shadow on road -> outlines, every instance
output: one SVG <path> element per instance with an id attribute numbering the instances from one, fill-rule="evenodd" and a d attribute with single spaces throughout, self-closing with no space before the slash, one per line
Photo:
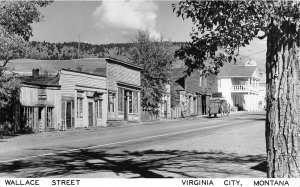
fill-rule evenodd
<path id="1" fill-rule="evenodd" d="M 79 176 L 90 173 L 96 173 L 96 177 L 101 177 L 102 172 L 111 173 L 115 176 L 134 178 L 136 177 L 147 178 L 185 177 L 265 177 L 265 173 L 255 169 L 255 165 L 262 163 L 265 159 L 265 155 L 240 155 L 232 153 L 216 152 L 183 151 L 175 150 L 168 150 L 164 151 L 148 150 L 137 152 L 132 152 L 124 151 L 117 153 L 108 153 L 107 150 L 98 149 L 96 150 L 82 150 L 74 152 L 64 153 L 60 153 L 56 155 L 36 158 L 29 160 L 23 160 L 0 164 L 0 172 L 6 176 L 17 177 L 49 177 Z"/>

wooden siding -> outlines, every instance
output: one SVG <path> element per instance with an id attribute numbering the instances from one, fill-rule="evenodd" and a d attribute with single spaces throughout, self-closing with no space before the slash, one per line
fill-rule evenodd
<path id="1" fill-rule="evenodd" d="M 107 64 L 107 75 L 108 85 L 108 89 L 111 90 L 117 91 L 117 83 L 118 81 L 122 82 L 136 86 L 140 86 L 141 84 L 140 71 L 135 69 L 131 69 L 118 64 L 108 63 Z"/>
<path id="2" fill-rule="evenodd" d="M 106 78 L 95 75 L 85 74 L 84 73 L 65 70 L 60 70 L 60 81 L 62 97 L 64 101 L 68 101 L 71 99 L 74 103 L 74 110 L 71 111 L 74 113 L 74 128 L 84 127 L 88 127 L 89 118 L 88 107 L 88 102 L 92 102 L 93 114 L 93 126 L 106 126 L 107 116 L 107 87 Z M 87 95 L 87 92 L 95 92 L 102 93 L 102 118 L 96 118 L 95 102 L 92 98 Z M 83 113 L 82 117 L 77 115 L 77 108 L 78 104 L 77 101 L 79 91 L 84 91 L 80 94 L 83 101 L 82 105 Z M 66 119 L 65 115 L 66 111 L 62 115 L 62 119 Z"/>
<path id="3" fill-rule="evenodd" d="M 61 92 L 62 96 L 74 96 L 74 92 L 76 85 L 81 87 L 82 86 L 83 88 L 86 87 L 98 89 L 106 89 L 106 79 L 107 78 L 94 75 L 90 75 L 78 72 L 73 72 L 65 70 L 61 70 L 60 73 L 60 78 L 59 83 L 61 86 Z"/>
<path id="4" fill-rule="evenodd" d="M 95 103 L 93 99 L 85 97 L 87 96 L 85 95 L 84 94 L 83 101 L 83 117 L 81 118 L 80 119 L 77 115 L 77 98 L 75 101 L 75 126 L 76 128 L 81 127 L 88 127 L 88 123 L 89 119 L 88 120 L 89 114 L 88 107 L 88 103 L 91 102 L 93 103 L 93 119 L 94 125 L 92 126 L 106 126 L 107 116 L 107 94 L 105 93 L 103 93 L 102 98 L 102 118 L 96 118 Z"/>
<path id="5" fill-rule="evenodd" d="M 45 106 L 54 107 L 52 113 L 53 111 L 53 127 L 54 129 L 58 129 L 61 122 L 60 120 L 61 106 L 61 95 L 60 89 L 54 88 L 43 88 L 32 86 L 26 86 L 26 85 L 21 87 L 20 96 L 20 102 L 22 106 L 30 106 L 34 107 L 41 106 Z M 39 95 L 39 91 L 40 93 L 42 89 L 43 90 L 43 94 L 47 97 L 45 100 L 40 100 L 38 99 Z M 45 129 L 45 126 L 43 126 L 42 129 Z"/>
<path id="6" fill-rule="evenodd" d="M 119 82 L 129 85 L 139 87 L 141 86 L 141 82 L 140 71 L 135 68 L 131 68 L 127 66 L 123 66 L 120 64 L 116 64 L 107 62 L 107 82 L 108 90 L 112 92 L 116 93 L 115 106 L 115 112 L 109 112 L 108 115 L 108 119 L 111 120 L 124 120 L 124 112 L 119 114 L 118 109 L 118 87 L 120 87 L 116 84 Z M 140 91 L 134 88 L 123 85 L 122 88 L 128 90 L 137 91 L 138 93 L 138 102 L 139 112 L 136 114 L 128 114 L 128 121 L 140 121 Z"/>

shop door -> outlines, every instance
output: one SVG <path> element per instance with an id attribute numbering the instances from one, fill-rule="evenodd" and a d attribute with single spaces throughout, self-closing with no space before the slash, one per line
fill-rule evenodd
<path id="1" fill-rule="evenodd" d="M 202 115 L 202 96 L 201 95 L 199 96 L 198 94 L 197 99 L 197 113 L 198 115 Z"/>
<path id="2" fill-rule="evenodd" d="M 90 102 L 88 104 L 88 126 L 91 127 L 93 126 L 93 104 L 94 103 Z"/>
<path id="3" fill-rule="evenodd" d="M 206 101 L 206 97 L 204 94 L 202 97 L 202 115 L 205 115 L 206 113 L 206 107 L 207 109 Z"/>
<path id="4" fill-rule="evenodd" d="M 66 102 L 66 125 L 67 129 L 71 129 L 71 125 L 72 119 L 71 121 L 72 117 L 72 112 L 71 114 L 72 110 L 72 106 L 71 102 Z"/>
<path id="5" fill-rule="evenodd" d="M 38 131 L 41 132 L 44 130 L 45 126 L 45 113 L 44 108 L 46 107 L 39 107 L 38 110 Z"/>
<path id="6" fill-rule="evenodd" d="M 124 120 L 127 121 L 128 119 L 128 100 L 126 95 L 125 93 L 124 100 Z"/>

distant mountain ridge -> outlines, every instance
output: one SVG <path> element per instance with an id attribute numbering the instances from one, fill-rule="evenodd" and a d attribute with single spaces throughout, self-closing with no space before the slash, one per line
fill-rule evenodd
<path id="1" fill-rule="evenodd" d="M 129 49 L 133 46 L 133 43 L 122 43 L 100 44 L 92 44 L 81 42 L 69 42 L 57 43 L 32 41 L 31 40 L 28 51 L 25 57 L 29 59 L 46 60 L 66 60 L 82 58 L 103 58 L 107 57 L 116 58 L 122 60 L 126 59 L 126 54 Z M 250 60 L 249 55 L 241 53 L 236 60 L 241 61 L 246 61 Z M 265 61 L 256 61 L 259 69 L 265 71 Z M 185 42 L 171 42 L 175 49 L 187 43 Z M 181 60 L 176 60 L 173 64 L 175 68 L 181 67 L 183 63 Z"/>
<path id="2" fill-rule="evenodd" d="M 27 53 L 26 58 L 34 59 L 47 60 L 65 60 L 81 58 L 101 58 L 112 55 L 121 56 L 132 47 L 133 43 L 122 43 L 100 44 L 92 44 L 81 42 L 71 42 L 55 43 L 45 42 L 30 41 L 29 49 Z M 179 47 L 185 43 L 183 42 L 171 42 L 175 47 Z"/>

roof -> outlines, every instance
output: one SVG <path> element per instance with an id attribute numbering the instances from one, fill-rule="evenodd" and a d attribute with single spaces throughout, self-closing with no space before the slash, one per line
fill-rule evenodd
<path id="1" fill-rule="evenodd" d="M 106 58 L 107 61 L 111 63 L 115 63 L 120 64 L 125 66 L 129 66 L 129 67 L 138 69 L 139 70 L 143 70 L 143 67 L 142 66 L 127 62 L 116 59 L 109 57 L 111 58 Z"/>
<path id="2" fill-rule="evenodd" d="M 22 59 L 12 60 L 9 64 L 8 62 L 7 67 L 15 72 L 22 73 L 27 73 L 32 72 L 32 69 L 40 69 L 40 73 L 46 72 L 49 74 L 57 74 L 57 72 L 61 69 L 66 69 L 76 71 L 78 71 L 79 68 L 81 72 L 86 73 L 102 76 L 106 76 L 106 64 L 109 63 L 115 63 L 123 65 L 127 67 L 133 68 L 135 69 L 142 70 L 142 67 L 137 65 L 132 64 L 118 60 L 109 58 L 84 58 L 84 59 L 62 60 L 42 60 L 26 59 Z"/>
<path id="3" fill-rule="evenodd" d="M 47 76 L 43 75 L 45 76 L 26 76 L 18 77 L 22 82 L 24 84 L 34 85 L 41 86 L 51 86 L 60 87 L 59 82 L 59 76 L 55 76 L 49 75 L 51 76 Z"/>
<path id="4" fill-rule="evenodd" d="M 239 64 L 227 63 L 222 67 L 220 69 L 220 74 L 219 72 L 218 77 L 252 77 L 257 68 L 256 66 L 246 66 L 243 64 Z"/>
<path id="5" fill-rule="evenodd" d="M 174 89 L 178 91 L 182 91 L 186 89 L 184 87 L 185 81 L 185 77 L 186 75 L 184 73 L 184 69 L 182 68 L 173 68 L 175 69 L 171 69 L 171 79 L 174 83 Z"/>

